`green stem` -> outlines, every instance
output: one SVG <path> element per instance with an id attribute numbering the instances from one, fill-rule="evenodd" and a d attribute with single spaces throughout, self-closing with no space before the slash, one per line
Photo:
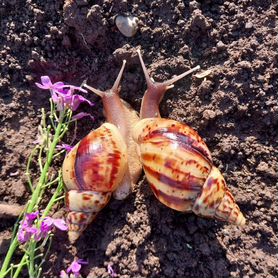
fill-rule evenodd
<path id="1" fill-rule="evenodd" d="M 41 219 L 44 219 L 49 213 L 49 212 L 56 201 L 57 196 L 62 192 L 63 183 L 62 180 L 62 176 L 61 171 L 60 171 L 58 176 L 59 180 L 58 186 L 51 198 L 43 213 L 41 217 Z"/>
<path id="2" fill-rule="evenodd" d="M 27 249 L 31 250 L 29 252 L 30 256 L 29 254 L 30 261 L 29 266 L 28 270 L 29 268 L 29 277 L 32 278 L 30 277 L 34 278 L 32 277 L 36 278 L 34 276 L 34 267 L 35 259 L 35 255 L 36 241 L 35 243 L 32 239 L 29 243 L 29 248 Z"/>
<path id="3" fill-rule="evenodd" d="M 32 195 L 31 201 L 27 209 L 27 213 L 31 213 L 33 210 L 36 204 L 40 191 L 42 185 L 44 185 L 46 180 L 48 171 L 51 164 L 52 160 L 55 150 L 56 146 L 58 143 L 60 139 L 60 134 L 63 124 L 62 119 L 63 121 L 64 113 L 61 113 L 58 125 L 55 131 L 55 134 L 52 142 L 50 146 L 49 151 L 47 158 L 47 159 L 43 168 L 43 170 L 38 183 Z"/>
<path id="4" fill-rule="evenodd" d="M 42 155 L 44 147 L 43 145 L 40 145 L 39 152 L 38 161 L 40 169 L 41 174 L 43 170 L 42 161 Z"/>
<path id="5" fill-rule="evenodd" d="M 15 273 L 12 278 L 17 278 L 20 273 L 22 269 L 22 267 L 27 263 L 25 262 L 27 259 L 27 254 L 25 253 L 22 258 Z M 2 277 L 4 278 L 5 276 L 0 276 L 2 278 Z M 2 273 L 2 270 L 1 271 Z"/>
<path id="6" fill-rule="evenodd" d="M 38 267 L 39 271 L 38 270 L 37 278 L 40 277 L 41 272 L 42 270 L 42 266 L 44 262 L 45 262 L 48 255 L 49 254 L 52 243 L 52 236 L 50 236 L 49 241 L 50 241 L 48 245 L 47 249 L 44 255 L 42 253 L 43 257 Z"/>
<path id="7" fill-rule="evenodd" d="M 27 164 L 26 171 L 25 173 L 27 177 L 29 187 L 32 193 L 33 191 L 33 187 L 30 171 L 31 162 L 32 162 L 34 156 L 38 149 L 38 146 L 35 146 L 31 152 L 31 153 L 28 159 Z"/>
<path id="8" fill-rule="evenodd" d="M 43 187 L 49 187 L 54 184 L 58 182 L 59 181 L 59 177 L 58 177 L 53 180 L 45 184 Z"/>
<path id="9" fill-rule="evenodd" d="M 65 150 L 63 150 L 59 152 L 54 155 L 53 158 L 55 158 L 59 156 L 65 152 Z"/>
<path id="10" fill-rule="evenodd" d="M 6 271 L 8 267 L 12 256 L 14 252 L 18 246 L 18 242 L 17 238 L 14 238 L 14 239 L 11 244 L 8 251 L 2 266 L 0 274 L 0 278 L 4 278 L 6 274 Z"/>
<path id="11" fill-rule="evenodd" d="M 28 204 L 26 212 L 31 213 L 38 204 L 38 197 L 39 197 L 42 186 L 45 185 L 47 179 L 48 171 L 52 161 L 56 146 L 61 138 L 60 135 L 63 125 L 63 121 L 65 113 L 64 112 L 60 114 L 60 116 L 59 121 L 56 129 L 55 130 L 55 134 L 52 142 L 50 146 L 46 161 L 44 166 L 38 183 L 32 194 L 32 196 L 29 204 Z M 16 236 L 12 241 L 4 261 L 0 272 L 0 278 L 4 278 L 6 274 L 6 271 L 8 267 L 12 257 L 15 251 L 19 244 L 19 243 Z M 18 267 L 14 277 L 18 276 L 22 268 L 22 264 L 20 262 L 20 267 Z M 27 256 L 25 253 L 22 259 L 23 260 Z"/>

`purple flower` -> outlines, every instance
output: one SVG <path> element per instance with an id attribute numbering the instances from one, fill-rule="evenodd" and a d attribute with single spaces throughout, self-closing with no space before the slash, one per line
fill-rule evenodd
<path id="1" fill-rule="evenodd" d="M 72 117 L 72 120 L 78 120 L 84 117 L 90 117 L 93 121 L 94 119 L 95 118 L 88 113 L 82 112 L 81 112 L 77 114 Z"/>
<path id="2" fill-rule="evenodd" d="M 73 273 L 77 278 L 80 274 L 80 272 L 82 265 L 84 265 L 88 264 L 88 262 L 82 259 L 78 259 L 77 261 L 73 261 L 69 267 L 67 269 L 66 273 Z"/>
<path id="3" fill-rule="evenodd" d="M 41 239 L 46 237 L 50 231 L 51 231 L 52 227 L 53 226 L 49 225 L 43 221 L 41 224 L 40 228 L 34 236 L 34 240 L 37 241 L 41 240 Z"/>
<path id="4" fill-rule="evenodd" d="M 69 278 L 68 274 L 63 270 L 60 272 L 60 278 Z"/>
<path id="5" fill-rule="evenodd" d="M 67 144 L 64 144 L 64 143 L 60 145 L 56 145 L 58 146 L 55 148 L 60 149 L 65 149 L 67 153 L 71 151 L 74 147 Z"/>
<path id="6" fill-rule="evenodd" d="M 71 109 L 73 111 L 77 110 L 77 109 L 82 102 L 87 102 L 91 107 L 94 104 L 82 96 L 77 94 L 74 94 L 75 91 L 79 91 L 85 93 L 87 93 L 87 91 L 80 87 L 75 86 L 71 85 L 66 85 L 62 82 L 57 82 L 53 84 L 48 76 L 42 76 L 41 79 L 41 84 L 39 83 L 35 83 L 39 88 L 44 89 L 49 89 L 51 92 L 51 97 L 53 101 L 57 106 L 57 111 L 62 111 L 67 108 Z"/>
<path id="7" fill-rule="evenodd" d="M 63 231 L 69 230 L 68 229 L 68 227 L 66 223 L 63 219 L 55 219 L 50 217 L 46 217 L 43 221 L 44 225 L 50 227 L 50 229 L 54 226 L 59 229 Z"/>
<path id="8" fill-rule="evenodd" d="M 26 214 L 25 219 L 21 221 L 18 234 L 18 238 L 19 242 L 23 244 L 30 240 L 31 236 L 32 238 L 32 235 L 35 241 L 39 241 L 43 238 L 45 238 L 52 229 L 54 226 L 63 231 L 67 230 L 68 228 L 64 220 L 62 219 L 54 219 L 50 217 L 46 217 L 42 222 L 39 229 L 33 225 L 34 221 L 38 216 L 39 214 L 38 210 L 37 212 Z"/>
<path id="9" fill-rule="evenodd" d="M 25 221 L 26 220 L 28 225 L 32 225 L 35 219 L 37 219 L 38 215 L 39 215 L 39 211 L 37 211 L 33 213 L 27 213 L 25 217 Z"/>
<path id="10" fill-rule="evenodd" d="M 22 226 L 21 226 L 18 233 L 18 238 L 19 242 L 23 244 L 30 240 L 30 238 L 38 232 L 38 229 L 34 227 Z"/>
<path id="11" fill-rule="evenodd" d="M 116 272 L 115 272 L 110 264 L 108 264 L 107 269 L 108 272 L 111 277 L 116 277 L 117 276 Z"/>
<path id="12" fill-rule="evenodd" d="M 46 238 L 49 232 L 52 230 L 53 226 L 54 226 L 63 231 L 66 231 L 68 228 L 64 220 L 62 219 L 54 219 L 50 217 L 46 217 L 42 222 L 40 228 L 34 235 L 34 239 L 35 241 L 39 241 L 43 238 Z"/>
<path id="13" fill-rule="evenodd" d="M 64 88 L 65 84 L 62 82 L 57 82 L 53 84 L 50 79 L 49 76 L 41 76 L 41 84 L 39 83 L 35 83 L 37 87 L 41 88 L 42 89 L 57 91 L 58 91 Z"/>
<path id="14" fill-rule="evenodd" d="M 23 244 L 24 243 L 28 241 L 31 237 L 31 236 L 36 234 L 38 231 L 38 229 L 32 226 L 34 221 L 37 217 L 39 214 L 39 212 L 37 211 L 33 213 L 28 213 L 25 215 L 25 219 L 21 221 L 19 230 L 18 234 L 18 238 L 19 242 Z"/>
<path id="15" fill-rule="evenodd" d="M 76 111 L 79 106 L 82 102 L 87 102 L 91 107 L 94 104 L 82 96 L 77 94 L 73 94 L 75 90 L 80 88 L 83 92 L 84 89 L 83 89 L 79 87 L 70 86 L 70 88 L 65 90 L 64 90 L 63 94 L 59 93 L 53 98 L 52 96 L 54 103 L 61 105 L 62 102 L 62 105 L 66 108 L 68 108 L 72 110 L 72 111 Z"/>

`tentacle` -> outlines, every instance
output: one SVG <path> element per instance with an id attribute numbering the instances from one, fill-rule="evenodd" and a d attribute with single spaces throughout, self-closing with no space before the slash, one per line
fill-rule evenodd
<path id="1" fill-rule="evenodd" d="M 121 78 L 122 78 L 123 72 L 126 64 L 126 60 L 123 60 L 123 63 L 119 73 L 114 83 L 114 84 L 111 89 L 104 91 L 99 90 L 86 84 L 87 83 L 82 84 L 82 86 L 83 86 L 89 90 L 96 94 L 102 98 L 106 96 L 108 96 L 114 94 L 118 94 L 120 90 L 119 90 Z"/>
<path id="2" fill-rule="evenodd" d="M 142 102 L 140 114 L 141 118 L 160 117 L 159 108 L 159 104 L 167 90 L 174 87 L 174 83 L 179 80 L 188 75 L 200 69 L 199 65 L 179 75 L 174 77 L 169 80 L 162 82 L 156 82 L 151 78 L 150 77 L 148 73 L 145 65 L 142 58 L 141 54 L 139 50 L 137 50 L 142 68 L 144 73 L 147 85 L 147 89 L 144 95 Z"/>

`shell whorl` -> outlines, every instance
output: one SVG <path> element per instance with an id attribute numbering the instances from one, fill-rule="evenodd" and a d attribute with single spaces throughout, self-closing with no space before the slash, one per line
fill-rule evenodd
<path id="1" fill-rule="evenodd" d="M 225 181 L 222 175 L 218 169 L 214 166 L 213 166 L 203 186 L 201 193 L 195 201 L 192 210 L 195 214 L 203 216 L 215 218 L 220 220 L 229 222 L 238 225 L 244 225 L 246 221 L 227 186 Z"/>
<path id="2" fill-rule="evenodd" d="M 67 222 L 69 226 L 69 238 L 71 242 L 75 241 L 88 224 L 92 222 L 100 210 L 109 202 L 112 192 L 115 191 L 121 182 L 127 170 L 127 147 L 117 127 L 110 123 L 106 123 L 97 129 L 92 131 L 85 137 L 69 152 L 64 161 L 62 169 L 64 182 L 68 191 L 66 197 L 66 205 L 69 211 L 67 218 Z"/>
<path id="3" fill-rule="evenodd" d="M 100 192 L 111 192 L 115 190 L 121 181 L 127 169 L 127 149 L 124 141 L 117 128 L 112 124 L 106 123 L 97 129 L 91 132 L 78 143 L 65 158 L 63 165 L 63 178 L 67 189 L 90 190 Z"/>
<path id="4" fill-rule="evenodd" d="M 212 217 L 237 224 L 243 224 L 245 220 L 227 187 L 223 177 L 216 167 L 213 166 L 210 152 L 202 139 L 193 129 L 186 125 L 173 120 L 160 118 L 147 118 L 139 122 L 134 128 L 133 137 L 139 146 L 139 155 L 148 181 L 154 194 L 162 203 L 171 208 L 179 211 L 186 212 L 192 211 L 197 214 L 208 217 Z"/>
<path id="5" fill-rule="evenodd" d="M 66 195 L 66 205 L 68 210 L 67 221 L 69 229 L 69 238 L 71 242 L 75 241 L 79 236 L 86 228 L 95 218 L 98 213 L 104 208 L 109 201 L 111 197 L 111 192 L 105 192 L 85 191 L 69 190 Z"/>

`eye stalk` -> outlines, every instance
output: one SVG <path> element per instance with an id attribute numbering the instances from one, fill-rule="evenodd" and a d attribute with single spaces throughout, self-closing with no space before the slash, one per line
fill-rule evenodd
<path id="1" fill-rule="evenodd" d="M 84 87 L 101 97 L 102 99 L 105 113 L 107 122 L 111 123 L 118 127 L 121 133 L 124 138 L 127 136 L 128 131 L 127 131 L 125 110 L 124 106 L 119 96 L 120 88 L 120 82 L 125 68 L 126 62 L 126 60 L 123 60 L 123 63 L 120 71 L 116 79 L 112 88 L 105 91 L 102 91 L 92 87 L 86 84 L 83 84 Z"/>
<path id="2" fill-rule="evenodd" d="M 137 50 L 137 51 L 140 61 L 145 77 L 147 85 L 147 89 L 145 93 L 142 101 L 140 113 L 140 117 L 143 118 L 160 117 L 159 109 L 159 105 L 164 95 L 167 90 L 174 87 L 174 83 L 186 76 L 200 69 L 199 65 L 177 76 L 175 76 L 169 80 L 162 82 L 156 82 L 150 77 L 148 73 L 145 65 L 142 58 L 141 54 L 139 50 Z"/>

